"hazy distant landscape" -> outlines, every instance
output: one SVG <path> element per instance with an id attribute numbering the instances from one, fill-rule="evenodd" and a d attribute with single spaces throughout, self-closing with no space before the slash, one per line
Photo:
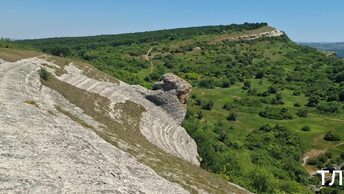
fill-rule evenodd
<path id="1" fill-rule="evenodd" d="M 301 43 L 299 44 L 308 46 L 324 51 L 332 51 L 336 53 L 338 57 L 344 58 L 344 42 L 337 42 L 335 43 Z"/>

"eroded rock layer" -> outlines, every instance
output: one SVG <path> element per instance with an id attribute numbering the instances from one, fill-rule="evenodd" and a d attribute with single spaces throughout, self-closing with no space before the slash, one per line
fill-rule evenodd
<path id="1" fill-rule="evenodd" d="M 92 118 L 84 114 L 82 110 L 69 102 L 58 93 L 41 84 L 38 73 L 41 63 L 40 59 L 29 59 L 11 63 L 1 63 L 0 68 L 0 151 L 0 171 L 1 175 L 0 188 L 1 192 L 50 193 L 137 193 L 188 193 L 177 184 L 169 182 L 158 175 L 150 168 L 137 162 L 135 158 L 111 145 L 98 136 L 90 129 L 82 125 L 61 112 L 56 107 L 63 107 L 64 111 L 70 112 L 82 119 L 89 127 L 102 128 L 103 126 Z"/>
<path id="2" fill-rule="evenodd" d="M 89 92 L 98 94 L 109 99 L 113 105 L 127 101 L 131 101 L 144 107 L 146 111 L 143 112 L 139 127 L 141 132 L 146 138 L 149 141 L 165 151 L 180 157 L 197 165 L 199 165 L 197 149 L 197 146 L 195 142 L 187 133 L 184 128 L 180 126 L 178 122 L 168 114 L 160 107 L 145 98 L 145 95 L 150 92 L 146 89 L 140 86 L 132 86 L 122 82 L 115 84 L 107 82 L 104 82 L 92 79 L 83 74 L 82 70 L 71 64 L 65 67 L 66 73 L 56 78 L 62 81 Z M 114 119 L 119 118 L 115 115 L 121 114 L 113 110 L 112 114 Z M 121 122 L 120 118 L 117 122 Z"/>

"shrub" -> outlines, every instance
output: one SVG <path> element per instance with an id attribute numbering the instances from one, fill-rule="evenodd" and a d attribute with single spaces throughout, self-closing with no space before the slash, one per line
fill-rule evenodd
<path id="1" fill-rule="evenodd" d="M 340 103 L 336 102 L 327 102 L 323 103 L 320 103 L 322 104 L 318 105 L 317 109 L 320 113 L 331 114 L 337 114 L 341 112 L 342 106 Z"/>
<path id="2" fill-rule="evenodd" d="M 43 67 L 42 66 L 39 72 L 39 75 L 41 79 L 46 80 L 44 81 L 48 80 L 49 76 L 49 72 Z"/>
<path id="3" fill-rule="evenodd" d="M 204 102 L 200 99 L 196 99 L 195 101 L 195 105 L 201 106 Z"/>
<path id="4" fill-rule="evenodd" d="M 202 109 L 208 110 L 212 110 L 212 109 L 214 105 L 213 101 L 210 100 L 202 104 Z"/>
<path id="5" fill-rule="evenodd" d="M 253 88 L 252 88 L 248 90 L 247 93 L 248 96 L 253 96 L 257 95 L 257 90 Z"/>
<path id="6" fill-rule="evenodd" d="M 227 80 L 223 81 L 222 82 L 221 87 L 224 88 L 229 88 L 231 85 L 230 81 L 225 81 Z"/>
<path id="7" fill-rule="evenodd" d="M 233 106 L 229 104 L 225 104 L 224 106 L 223 104 L 223 109 L 227 110 L 231 110 L 233 107 Z"/>
<path id="8" fill-rule="evenodd" d="M 244 84 L 243 89 L 246 90 L 251 88 L 251 82 L 249 81 L 244 81 Z"/>
<path id="9" fill-rule="evenodd" d="M 300 129 L 303 131 L 310 131 L 311 128 L 309 126 L 305 126 Z"/>
<path id="10" fill-rule="evenodd" d="M 237 113 L 232 112 L 225 118 L 229 121 L 236 121 L 237 117 Z"/>
<path id="11" fill-rule="evenodd" d="M 324 137 L 324 140 L 329 141 L 340 141 L 340 136 L 337 134 L 335 134 L 330 131 L 326 133 Z"/>
<path id="12" fill-rule="evenodd" d="M 259 71 L 255 76 L 256 79 L 262 79 L 264 76 L 264 72 L 263 71 Z"/>
<path id="13" fill-rule="evenodd" d="M 267 107 L 264 111 L 260 111 L 259 114 L 262 117 L 271 119 L 282 120 L 286 120 L 291 119 L 293 118 L 291 114 L 290 113 L 287 108 L 271 108 Z"/>
<path id="14" fill-rule="evenodd" d="M 175 67 L 176 66 L 172 63 L 164 63 L 164 66 L 169 69 L 171 69 Z"/>
<path id="15" fill-rule="evenodd" d="M 283 97 L 281 93 L 276 93 L 276 94 L 275 98 L 271 99 L 271 102 L 270 103 L 274 105 L 279 105 L 284 104 L 283 99 Z"/>
<path id="16" fill-rule="evenodd" d="M 203 88 L 212 89 L 215 87 L 215 83 L 214 79 L 204 79 L 202 80 L 198 83 L 199 87 Z"/>
<path id="17" fill-rule="evenodd" d="M 72 55 L 72 51 L 69 47 L 63 46 L 56 46 L 52 47 L 49 47 L 41 49 L 44 50 L 42 51 L 56 56 L 67 57 L 65 56 L 70 56 Z"/>
<path id="18" fill-rule="evenodd" d="M 273 86 L 269 86 L 269 87 L 267 91 L 268 93 L 272 94 L 277 93 L 278 89 L 278 88 Z"/>
<path id="19" fill-rule="evenodd" d="M 302 106 L 298 103 L 294 103 L 294 107 L 300 107 Z"/>
<path id="20" fill-rule="evenodd" d="M 308 113 L 306 110 L 300 110 L 295 114 L 298 115 L 300 117 L 307 117 Z"/>
<path id="21" fill-rule="evenodd" d="M 293 94 L 293 96 L 300 96 L 301 94 L 301 92 L 299 91 L 294 91 Z"/>
<path id="22" fill-rule="evenodd" d="M 198 111 L 196 116 L 198 119 L 202 119 L 204 116 L 204 115 L 203 111 Z"/>
<path id="23" fill-rule="evenodd" d="M 317 96 L 313 96 L 315 95 L 311 96 L 310 96 L 308 100 L 307 106 L 312 107 L 316 107 L 318 104 L 320 100 L 321 99 Z"/>
<path id="24" fill-rule="evenodd" d="M 267 132 L 271 131 L 272 127 L 268 124 L 266 124 L 262 126 L 261 125 L 260 130 Z"/>

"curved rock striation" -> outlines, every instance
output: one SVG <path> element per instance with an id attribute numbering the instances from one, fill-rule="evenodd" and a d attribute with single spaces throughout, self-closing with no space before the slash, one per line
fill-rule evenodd
<path id="1" fill-rule="evenodd" d="M 117 84 L 99 81 L 86 76 L 83 72 L 74 65 L 71 64 L 64 67 L 67 73 L 57 77 L 60 80 L 81 89 L 98 94 L 109 99 L 113 105 L 127 101 L 131 101 L 144 107 L 146 111 L 143 112 L 139 127 L 141 132 L 146 138 L 149 141 L 165 151 L 180 157 L 197 165 L 199 165 L 197 149 L 197 146 L 194 140 L 189 136 L 184 128 L 179 125 L 181 124 L 163 110 L 161 107 L 157 106 L 146 98 L 146 95 L 151 92 L 140 86 L 132 86 L 122 82 Z M 119 113 L 114 112 L 111 114 L 115 115 Z M 115 120 L 116 116 L 113 117 Z"/>
<path id="2" fill-rule="evenodd" d="M 37 58 L 10 63 L 5 62 L 0 65 L 0 161 L 0 190 L 5 193 L 122 193 L 188 193 L 179 185 L 168 181 L 158 175 L 150 168 L 137 162 L 135 158 L 111 145 L 88 128 L 102 128 L 103 126 L 91 117 L 83 114 L 83 110 L 72 104 L 57 92 L 41 84 L 38 71 L 42 62 L 49 63 Z M 59 79 L 72 83 L 81 88 L 86 88 L 93 92 L 98 92 L 110 98 L 114 102 L 123 100 L 123 96 L 130 94 L 135 94 L 135 90 L 121 85 L 116 86 L 106 83 L 96 82 L 82 76 L 77 77 L 69 74 Z M 156 119 L 156 126 L 147 126 L 146 120 L 142 120 L 143 126 L 148 127 L 143 130 L 154 139 L 168 139 L 172 135 L 171 140 L 161 140 L 160 144 L 166 144 L 166 149 L 170 149 L 181 156 L 186 155 L 192 156 L 191 151 L 185 152 L 183 146 L 177 146 L 173 141 L 175 139 L 187 141 L 187 137 L 182 136 L 182 132 L 167 120 L 163 125 L 159 124 L 160 120 Z M 57 108 L 62 106 L 65 112 L 71 112 L 81 118 L 86 123 L 80 124 Z M 146 114 L 146 119 L 153 119 L 154 115 Z M 152 129 L 165 131 L 154 134 Z M 118 86 L 119 90 L 111 91 Z M 116 92 L 124 92 L 115 96 Z M 190 146 L 186 142 L 184 146 Z M 153 110 L 148 108 L 148 112 Z"/>

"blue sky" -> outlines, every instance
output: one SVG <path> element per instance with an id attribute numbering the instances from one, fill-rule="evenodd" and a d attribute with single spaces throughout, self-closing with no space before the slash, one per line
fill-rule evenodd
<path id="1" fill-rule="evenodd" d="M 344 41 L 344 1 L 340 0 L 260 0 L 169 0 L 54 0 L 0 0 L 0 37 L 4 37 L 16 39 L 64 36 L 79 36 L 105 34 L 113 34 L 181 27 L 238 23 L 249 22 L 268 22 L 271 26 L 276 27 L 286 32 L 295 41 L 312 41 L 323 42 Z"/>

